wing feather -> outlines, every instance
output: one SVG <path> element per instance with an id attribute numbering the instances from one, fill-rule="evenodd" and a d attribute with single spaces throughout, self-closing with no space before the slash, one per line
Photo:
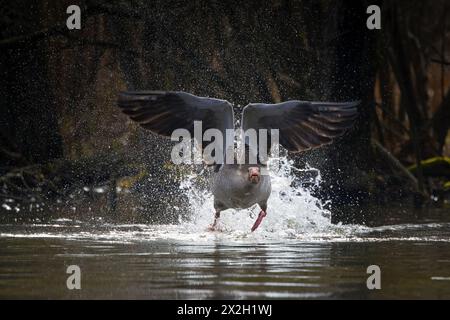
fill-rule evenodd
<path id="1" fill-rule="evenodd" d="M 342 103 L 322 102 L 311 102 L 294 100 L 276 104 L 249 104 L 244 108 L 242 118 L 242 127 L 244 131 L 252 128 L 256 130 L 261 129 L 279 129 L 280 144 L 289 151 L 294 152 L 299 152 L 319 147 L 330 143 L 336 138 L 344 134 L 353 124 L 358 112 L 357 109 L 358 102 L 346 102 Z"/>
<path id="2" fill-rule="evenodd" d="M 161 91 L 140 91 L 136 92 L 121 92 L 118 99 L 118 105 L 124 113 L 132 120 L 140 124 L 140 126 L 155 133 L 166 137 L 170 137 L 175 129 L 186 129 L 194 136 L 194 121 L 202 121 L 202 136 L 207 129 L 214 128 L 219 129 L 226 138 L 226 129 L 234 129 L 234 121 L 232 105 L 228 101 L 211 98 L 199 97 L 185 92 Z"/>

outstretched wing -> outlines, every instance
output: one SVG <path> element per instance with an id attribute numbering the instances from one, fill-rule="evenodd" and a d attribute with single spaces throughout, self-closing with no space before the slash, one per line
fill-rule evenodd
<path id="1" fill-rule="evenodd" d="M 290 152 L 299 152 L 315 148 L 331 143 L 334 138 L 342 135 L 345 131 L 351 127 L 357 115 L 357 106 L 360 102 L 331 103 L 322 102 L 293 101 L 289 101 L 277 104 L 249 104 L 244 108 L 242 118 L 242 128 L 244 131 L 250 128 L 257 130 L 262 129 L 268 129 L 270 135 L 270 129 L 279 129 L 279 143 Z"/>
<path id="2" fill-rule="evenodd" d="M 213 98 L 199 97 L 188 93 L 182 92 L 146 91 L 139 92 L 124 92 L 119 95 L 118 104 L 122 111 L 134 121 L 138 123 L 144 128 L 162 136 L 170 137 L 175 129 L 187 129 L 192 137 L 194 137 L 194 122 L 200 121 L 202 130 L 200 140 L 196 142 L 204 149 L 209 142 L 203 142 L 203 135 L 207 129 L 219 129 L 224 139 L 226 138 L 226 129 L 234 129 L 234 121 L 232 105 L 227 101 Z M 208 158 L 204 160 L 209 164 L 215 163 Z M 226 150 L 222 150 L 225 157 Z"/>

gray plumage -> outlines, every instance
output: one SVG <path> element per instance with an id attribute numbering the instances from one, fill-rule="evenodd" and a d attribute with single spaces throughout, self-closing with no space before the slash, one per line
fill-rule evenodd
<path id="1" fill-rule="evenodd" d="M 276 104 L 249 104 L 243 110 L 241 122 L 243 131 L 252 128 L 256 130 L 267 129 L 279 129 L 279 143 L 290 152 L 300 152 L 331 143 L 335 138 L 341 136 L 347 129 L 351 127 L 357 115 L 357 102 L 333 103 L 299 101 L 294 100 Z M 163 136 L 170 137 L 174 129 L 185 128 L 194 136 L 194 121 L 202 121 L 202 136 L 207 129 L 214 128 L 219 129 L 226 140 L 225 129 L 234 129 L 234 118 L 232 105 L 227 101 L 218 99 L 198 97 L 184 92 L 146 91 L 126 92 L 120 94 L 118 104 L 123 112 L 146 129 Z M 257 179 L 249 173 L 256 165 L 218 164 L 212 182 L 212 190 L 217 219 L 221 211 L 231 208 L 249 208 L 257 203 L 265 214 L 268 199 L 271 191 L 270 179 L 269 175 L 262 175 Z M 197 141 L 203 148 L 210 142 Z M 259 222 L 252 229 L 256 229 L 260 222 L 258 217 Z M 229 150 L 223 152 L 235 152 Z"/>
<path id="2" fill-rule="evenodd" d="M 249 165 L 236 165 L 223 165 L 217 173 L 213 176 L 212 187 L 212 192 L 214 196 L 214 206 L 217 212 L 223 211 L 230 208 L 234 208 L 245 209 L 257 204 L 265 211 L 271 191 L 271 183 L 270 176 L 262 174 L 259 183 L 253 183 L 248 180 L 248 169 Z"/>

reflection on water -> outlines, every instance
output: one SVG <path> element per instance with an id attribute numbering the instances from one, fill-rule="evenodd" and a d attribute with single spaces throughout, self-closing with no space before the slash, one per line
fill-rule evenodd
<path id="1" fill-rule="evenodd" d="M 90 221 L 73 219 L 7 223 L 0 224 L 0 298 L 150 298 L 154 299 L 247 298 L 450 298 L 450 215 L 448 210 L 408 211 L 391 208 L 375 213 L 375 221 L 368 221 L 367 212 L 361 209 L 361 216 L 371 226 L 332 224 L 331 219 L 332 209 L 327 201 L 317 199 L 312 191 L 320 186 L 320 172 L 316 171 L 310 180 L 296 180 L 291 171 L 302 171 L 292 167 L 287 159 L 281 159 L 281 164 L 271 171 L 272 193 L 268 203 L 268 215 L 256 233 L 248 232 L 259 209 L 255 207 L 245 211 L 228 210 L 221 215 L 220 232 L 206 231 L 214 212 L 212 195 L 195 185 L 196 175 L 189 176 L 180 187 L 189 200 L 185 208 L 180 208 L 180 223 L 176 225 L 110 224 L 99 218 Z M 82 273 L 82 290 L 69 291 L 66 287 L 66 268 L 70 265 L 79 265 Z M 371 265 L 379 265 L 382 273 L 382 289 L 378 291 L 367 290 L 367 267 Z"/>
<path id="2" fill-rule="evenodd" d="M 243 234 L 231 232 L 213 233 L 205 231 L 191 232 L 184 226 L 109 225 L 60 219 L 49 223 L 18 224 L 0 225 L 0 298 L 148 298 L 152 299 L 243 298 L 425 298 L 450 298 L 450 223 L 420 223 L 373 228 L 350 226 L 337 230 L 279 240 L 251 233 Z M 82 274 L 82 290 L 69 291 L 66 287 L 66 267 L 74 264 L 80 266 Z M 382 291 L 371 291 L 366 288 L 367 267 L 374 264 L 379 265 L 382 271 Z"/>

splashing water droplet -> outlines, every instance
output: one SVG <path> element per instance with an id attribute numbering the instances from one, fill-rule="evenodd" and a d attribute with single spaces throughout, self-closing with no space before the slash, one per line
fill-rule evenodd
<path id="1" fill-rule="evenodd" d="M 191 174 L 180 184 L 180 188 L 185 190 L 188 198 L 190 215 L 179 226 L 180 234 L 210 238 L 211 236 L 232 239 L 250 238 L 257 240 L 265 239 L 269 240 L 292 239 L 300 239 L 329 238 L 341 236 L 351 230 L 351 226 L 334 225 L 331 221 L 331 213 L 327 208 L 331 201 L 322 201 L 313 195 L 313 191 L 320 187 L 321 179 L 320 171 L 310 167 L 300 169 L 293 167 L 293 162 L 284 157 L 270 160 L 270 171 L 272 186 L 272 192 L 268 202 L 267 216 L 257 231 L 251 234 L 250 229 L 260 209 L 257 205 L 245 210 L 230 209 L 222 212 L 218 227 L 221 232 L 210 232 L 206 231 L 213 221 L 214 212 L 213 201 L 213 195 L 205 188 L 199 187 L 196 182 L 198 174 Z M 309 173 L 316 173 L 305 182 L 300 180 L 294 173 Z"/>

